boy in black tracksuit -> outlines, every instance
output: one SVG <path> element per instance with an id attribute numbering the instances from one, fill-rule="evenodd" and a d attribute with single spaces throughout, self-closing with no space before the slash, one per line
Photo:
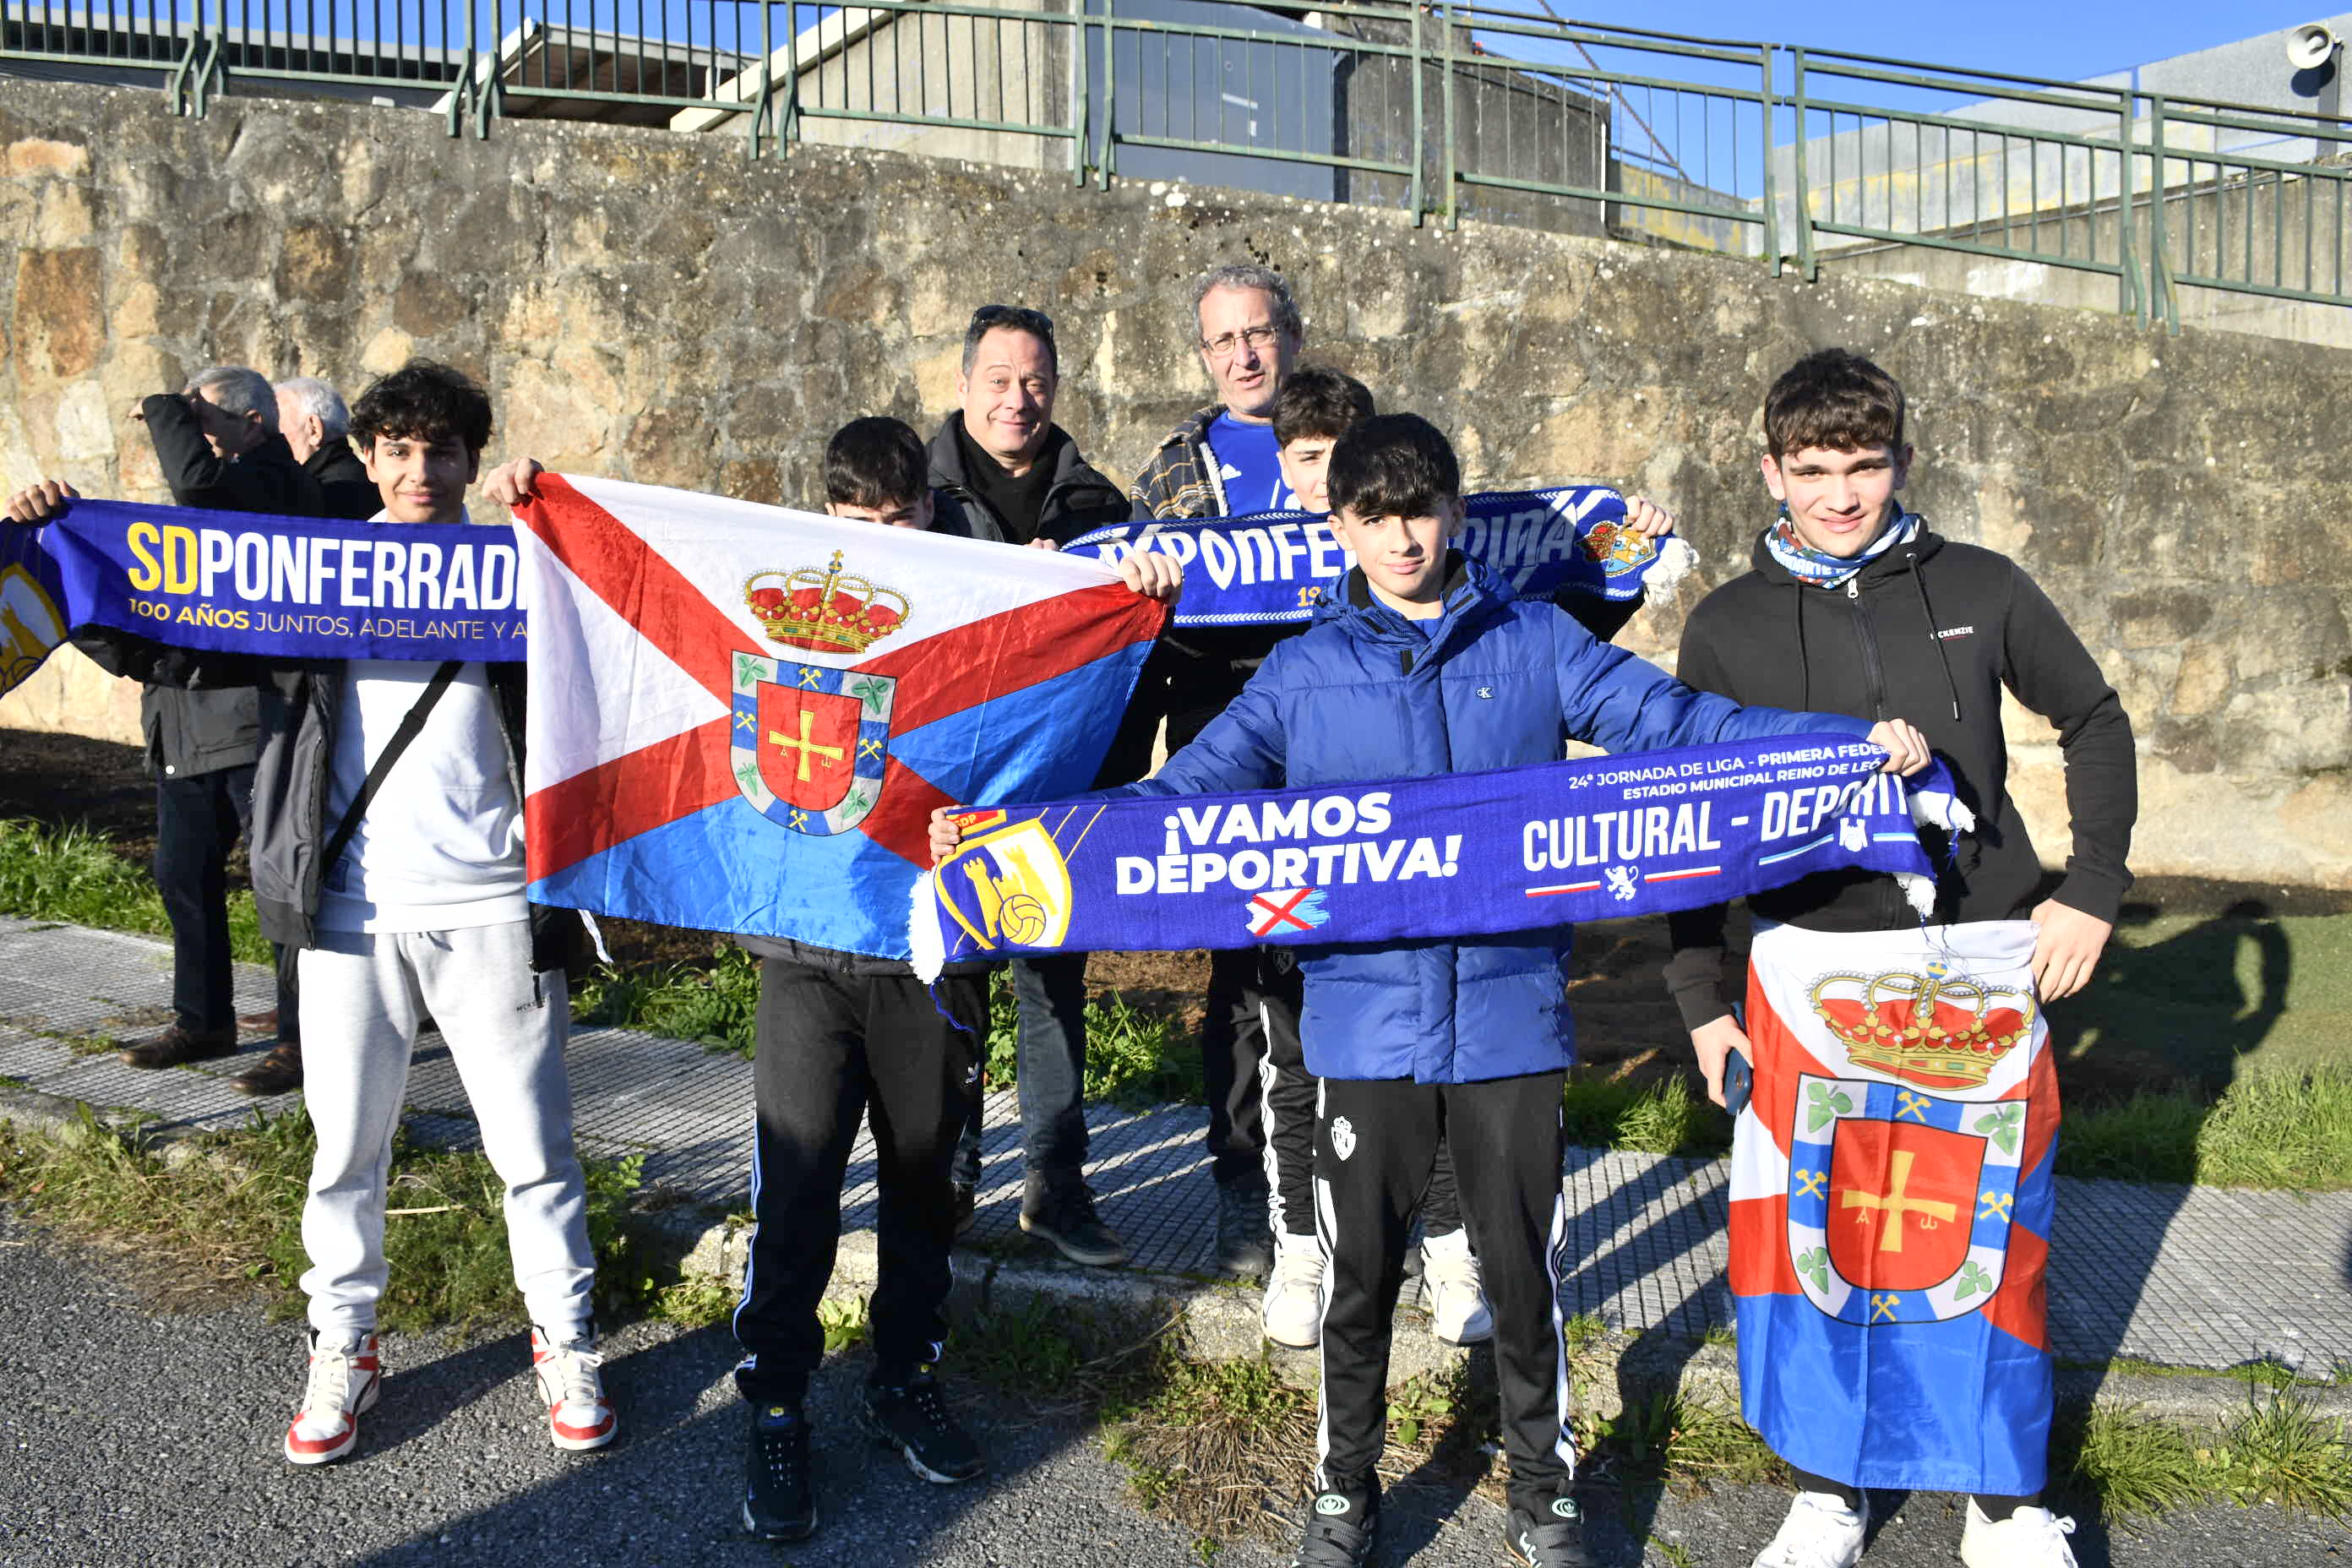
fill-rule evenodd
<path id="1" fill-rule="evenodd" d="M 743 937 L 743 944 L 762 959 L 756 1017 L 754 1230 L 743 1295 L 732 1324 L 744 1353 L 734 1375 L 751 1410 L 741 1522 L 749 1532 L 767 1540 L 803 1540 L 816 1527 L 803 1398 L 825 1349 L 816 1310 L 836 1260 L 842 1183 L 861 1118 L 873 1127 L 878 1190 L 877 1287 L 869 1301 L 875 1353 L 864 1399 L 866 1425 L 927 1481 L 968 1481 L 987 1468 L 982 1451 L 948 1409 L 932 1371 L 948 1338 L 944 1312 L 958 1209 L 950 1172 L 969 1111 L 988 1015 L 985 963 L 951 964 L 933 991 L 904 962 L 837 952 L 780 938 Z M 885 525 L 928 531 L 937 517 L 923 445 L 913 430 L 894 418 L 852 420 L 830 439 L 824 462 L 829 513 Z"/>
<path id="2" fill-rule="evenodd" d="M 866 1395 L 866 1416 L 879 1436 L 902 1449 L 914 1473 L 938 1484 L 970 1480 L 987 1468 L 979 1447 L 947 1410 L 930 1368 L 943 1352 L 956 1211 L 949 1169 L 964 1124 L 988 1011 L 984 964 L 952 965 L 932 995 L 904 962 L 841 952 L 781 938 L 740 939 L 762 961 L 756 1016 L 754 1233 L 734 1331 L 744 1352 L 734 1377 L 751 1410 L 742 1525 L 766 1540 L 805 1539 L 816 1527 L 803 1398 L 825 1350 L 817 1309 L 836 1260 L 842 1183 L 860 1121 L 870 1119 L 876 1140 L 877 1278 L 870 1306 L 875 1356 Z M 825 451 L 827 511 L 886 525 L 928 531 L 935 519 L 923 446 L 912 429 L 893 418 L 863 418 L 836 431 Z"/>
<path id="3" fill-rule="evenodd" d="M 2043 1003 L 2081 989 L 2100 954 L 2131 878 L 2124 864 L 2137 804 L 2131 725 L 2115 692 L 2056 608 L 2020 567 L 1998 552 L 1940 537 L 1896 500 L 1909 463 L 1901 388 L 1880 368 L 1841 349 L 1809 355 L 1776 382 L 1766 403 L 1764 477 L 1784 512 L 1756 542 L 1751 572 L 1715 590 L 1689 617 L 1677 671 L 1687 685 L 1745 703 L 1821 709 L 1870 720 L 1899 713 L 1916 721 L 1979 824 L 1938 878 L 1931 924 L 2032 920 L 2034 984 Z M 2001 688 L 2055 726 L 2062 744 L 2073 840 L 2064 878 L 2050 899 L 2036 901 L 2042 868 L 2007 785 Z M 1729 1052 L 1755 1053 L 1734 1012 L 1724 949 L 1725 909 L 1720 906 L 1670 916 L 1674 952 L 1666 974 L 1717 1104 Z M 1748 898 L 1756 917 L 1820 932 L 1911 931 L 1921 921 L 1891 876 L 1857 869 L 1821 873 Z M 1799 1502 L 1756 1564 L 1851 1564 L 1861 1551 L 1867 1514 L 1861 1494 L 1832 1479 L 1798 1473 Z M 1962 1557 L 2025 1568 L 2069 1562 L 2059 1526 L 2033 1497 L 1974 1499 Z"/>

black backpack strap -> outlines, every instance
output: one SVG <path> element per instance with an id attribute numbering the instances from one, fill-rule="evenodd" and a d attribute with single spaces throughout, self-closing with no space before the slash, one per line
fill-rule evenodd
<path id="1" fill-rule="evenodd" d="M 373 798 L 377 795 L 394 763 L 421 731 L 430 712 L 462 668 L 463 660 L 444 661 L 380 752 L 327 844 L 320 865 L 322 874 L 331 871 L 347 848 Z"/>

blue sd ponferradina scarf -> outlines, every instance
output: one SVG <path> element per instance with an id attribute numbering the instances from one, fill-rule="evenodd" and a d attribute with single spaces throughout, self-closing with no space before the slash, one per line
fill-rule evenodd
<path id="1" fill-rule="evenodd" d="M 1916 514 L 1900 511 L 1863 551 L 1851 557 L 1839 557 L 1816 550 L 1801 540 L 1784 505 L 1779 517 L 1767 531 L 1765 542 L 1770 555 L 1801 582 L 1818 587 L 1838 587 L 1877 557 L 1916 538 L 1924 521 Z"/>

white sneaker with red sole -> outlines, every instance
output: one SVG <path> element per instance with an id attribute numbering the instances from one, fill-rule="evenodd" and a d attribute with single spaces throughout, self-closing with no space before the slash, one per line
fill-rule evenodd
<path id="1" fill-rule="evenodd" d="M 574 1341 L 559 1342 L 534 1325 L 531 1339 L 533 1370 L 540 1395 L 547 1407 L 551 1442 L 559 1450 L 583 1451 L 600 1448 L 612 1442 L 617 1432 L 616 1415 L 602 1387 L 601 1358 L 593 1331 Z"/>
<path id="2" fill-rule="evenodd" d="M 348 1454 L 357 1440 L 357 1416 L 377 1403 L 382 1376 L 377 1336 L 371 1332 L 327 1339 L 315 1330 L 310 1335 L 307 1384 L 302 1402 L 285 1436 L 284 1456 L 289 1463 L 307 1466 L 329 1463 Z"/>

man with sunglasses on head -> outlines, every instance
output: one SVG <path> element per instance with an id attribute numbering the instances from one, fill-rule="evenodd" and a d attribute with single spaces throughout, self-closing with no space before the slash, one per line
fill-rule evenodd
<path id="1" fill-rule="evenodd" d="M 1044 311 L 994 303 L 977 310 L 968 326 L 956 387 L 960 407 L 949 415 L 928 446 L 937 531 L 1052 550 L 1093 528 L 1127 520 L 1129 505 L 1118 486 L 1087 463 L 1068 434 L 1052 421 L 1059 372 L 1053 323 Z M 1126 1262 L 1129 1250 L 1098 1215 L 1084 1176 L 1088 1138 L 1082 1108 L 1086 1065 L 1084 953 L 1014 959 L 1011 966 L 1019 1010 L 1018 1079 L 1025 1170 L 1020 1226 L 1078 1263 L 1104 1268 Z M 980 1170 L 980 1103 L 975 1085 L 969 1121 L 953 1169 L 959 1231 L 970 1222 Z M 1123 729 L 1104 768 L 1103 784 L 1127 783 L 1149 768 L 1149 734 L 1135 742 Z"/>

